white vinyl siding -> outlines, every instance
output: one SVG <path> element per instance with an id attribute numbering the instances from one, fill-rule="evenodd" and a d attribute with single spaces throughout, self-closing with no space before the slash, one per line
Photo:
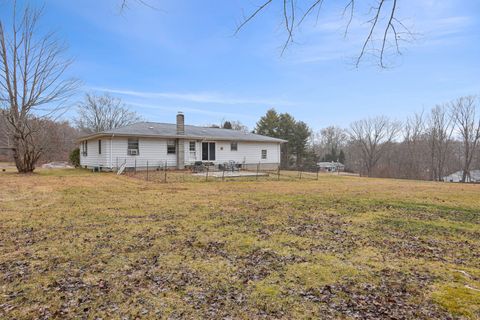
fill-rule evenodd
<path id="1" fill-rule="evenodd" d="M 103 137 L 101 145 L 101 155 L 98 154 L 98 139 L 88 141 L 88 153 L 87 157 L 80 155 L 81 161 L 81 165 L 91 167 L 99 166 L 116 168 L 126 161 L 128 167 L 134 167 L 136 162 L 137 168 L 146 166 L 147 159 L 151 168 L 164 166 L 166 162 L 168 167 L 176 167 L 176 154 L 167 154 L 167 143 L 168 139 L 152 138 L 139 138 L 138 143 L 139 155 L 135 156 L 131 156 L 127 155 L 128 143 L 128 137 Z M 280 143 L 249 142 L 237 141 L 237 151 L 231 151 L 231 141 L 218 141 L 210 140 L 210 142 L 215 142 L 215 159 L 214 163 L 219 164 L 230 161 L 234 161 L 239 163 L 252 164 L 262 163 L 269 164 L 280 164 Z M 202 157 L 202 141 L 185 140 L 184 147 L 186 165 L 192 164 L 196 161 L 201 161 Z M 195 152 L 190 151 L 190 141 L 195 142 Z M 261 159 L 262 150 L 267 150 L 267 159 Z"/>
<path id="2" fill-rule="evenodd" d="M 125 160 L 127 163 L 127 167 L 134 167 L 136 163 L 137 167 L 146 166 L 147 160 L 150 167 L 164 166 L 166 162 L 168 167 L 176 166 L 176 154 L 167 154 L 167 140 L 163 139 L 147 138 L 139 138 L 139 156 L 129 156 L 124 153 L 127 148 L 127 138 L 113 138 L 112 151 L 112 165 L 114 168 L 121 165 Z"/>
<path id="3" fill-rule="evenodd" d="M 80 143 L 80 162 L 82 167 L 87 166 L 87 167 L 108 166 L 107 159 L 107 152 L 106 144 L 106 140 L 102 140 L 101 146 L 101 150 L 99 150 L 99 140 L 90 140 L 86 141 L 87 155 L 85 156 L 82 151 L 83 149 L 82 143 Z M 98 152 L 101 151 L 101 153 Z"/>
<path id="4" fill-rule="evenodd" d="M 216 143 L 216 163 L 223 163 L 232 160 L 241 163 L 251 164 L 262 163 L 280 163 L 280 144 L 278 143 L 249 142 L 238 141 L 238 151 L 230 151 L 230 141 L 221 141 Z M 267 150 L 267 159 L 261 159 L 261 154 L 262 150 Z"/>

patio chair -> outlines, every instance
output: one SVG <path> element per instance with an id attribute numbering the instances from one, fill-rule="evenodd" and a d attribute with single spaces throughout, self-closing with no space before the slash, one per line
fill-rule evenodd
<path id="1" fill-rule="evenodd" d="M 206 168 L 202 161 L 195 161 L 193 167 L 193 172 L 195 173 L 199 173 L 204 172 Z"/>
<path id="2" fill-rule="evenodd" d="M 230 162 L 229 160 L 229 167 L 232 172 L 236 171 L 240 171 L 241 164 L 231 160 Z"/>

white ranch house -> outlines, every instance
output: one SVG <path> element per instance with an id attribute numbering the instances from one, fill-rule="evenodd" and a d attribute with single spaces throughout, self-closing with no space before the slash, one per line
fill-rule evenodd
<path id="1" fill-rule="evenodd" d="M 126 167 L 141 169 L 146 167 L 148 162 L 148 167 L 165 167 L 181 169 L 200 161 L 217 165 L 232 161 L 245 167 L 254 166 L 259 163 L 265 168 L 269 167 L 276 168 L 280 165 L 280 146 L 285 140 L 265 136 L 237 130 L 184 125 L 184 114 L 178 113 L 176 124 L 142 122 L 82 137 L 78 140 L 80 145 L 80 163 L 82 167 L 93 169 L 96 168 L 114 170 L 126 162 Z"/>

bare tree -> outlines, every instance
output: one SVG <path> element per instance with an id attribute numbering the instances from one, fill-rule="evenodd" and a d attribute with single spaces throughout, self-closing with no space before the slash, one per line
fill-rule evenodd
<path id="1" fill-rule="evenodd" d="M 403 142 L 406 152 L 403 156 L 407 158 L 405 160 L 404 176 L 402 177 L 413 179 L 418 179 L 422 177 L 423 152 L 425 128 L 425 121 L 423 113 L 416 113 L 412 116 L 408 117 L 404 125 L 403 136 Z"/>
<path id="2" fill-rule="evenodd" d="M 17 13 L 17 6 L 14 2 L 11 27 L 7 29 L 4 19 L 0 20 L 0 105 L 3 110 L 7 124 L 8 134 L 11 138 L 13 157 L 17 168 L 20 173 L 27 173 L 32 172 L 43 151 L 43 144 L 36 136 L 41 129 L 40 122 L 44 119 L 52 118 L 62 110 L 63 104 L 71 95 L 78 86 L 78 82 L 72 79 L 62 80 L 64 73 L 72 61 L 62 57 L 66 47 L 56 40 L 53 33 L 43 35 L 39 33 L 38 24 L 42 12 L 27 6 L 19 17 Z"/>
<path id="3" fill-rule="evenodd" d="M 231 120 L 233 121 L 227 120 L 222 120 L 220 126 L 222 128 L 235 130 L 245 132 L 249 132 L 249 131 L 248 127 L 241 123 L 240 121 L 236 120 Z"/>
<path id="4" fill-rule="evenodd" d="M 350 127 L 350 139 L 359 147 L 364 168 L 368 176 L 372 175 L 376 165 L 391 143 L 393 142 L 399 131 L 400 127 L 399 123 L 392 121 L 387 118 L 382 116 L 382 117 L 371 118 L 353 122 Z"/>
<path id="5" fill-rule="evenodd" d="M 404 23 L 397 17 L 399 0 L 377 0 L 374 4 L 370 5 L 366 13 L 366 22 L 369 27 L 355 61 L 357 68 L 367 54 L 371 54 L 378 59 L 378 64 L 383 68 L 387 66 L 386 59 L 389 54 L 392 50 L 397 54 L 401 54 L 400 45 L 402 41 L 410 41 L 414 39 L 414 35 Z M 238 26 L 235 33 L 237 33 L 258 15 L 263 11 L 276 4 L 281 5 L 282 17 L 283 23 L 287 36 L 282 49 L 282 54 L 289 45 L 293 43 L 295 34 L 305 20 L 310 17 L 316 15 L 317 20 L 325 0 L 262 0 L 257 8 L 247 15 Z M 343 0 L 343 8 L 341 13 L 346 20 L 345 27 L 345 36 L 347 35 L 355 16 L 365 16 L 360 10 L 359 2 L 364 3 L 367 1 L 351 0 Z"/>
<path id="6" fill-rule="evenodd" d="M 467 97 L 462 97 L 451 103 L 452 118 L 454 119 L 457 131 L 462 140 L 463 146 L 462 182 L 465 182 L 470 179 L 470 168 L 480 140 L 480 119 L 477 113 L 477 98 L 473 96 L 465 96 Z"/>
<path id="7" fill-rule="evenodd" d="M 78 105 L 78 115 L 74 121 L 78 129 L 86 133 L 91 133 L 100 132 L 124 126 L 141 121 L 141 117 L 134 112 L 129 110 L 128 106 L 123 103 L 121 99 L 105 94 L 101 96 L 87 93 L 83 102 Z"/>
<path id="8" fill-rule="evenodd" d="M 65 121 L 58 121 L 42 120 L 42 128 L 37 136 L 42 140 L 45 146 L 44 151 L 41 156 L 39 162 L 64 161 L 68 160 L 70 152 L 78 146 L 76 140 L 79 135 L 79 131 L 71 126 L 69 122 Z"/>
<path id="9" fill-rule="evenodd" d="M 249 128 L 245 125 L 239 121 L 237 120 L 232 120 L 234 121 L 230 121 L 231 125 L 232 125 L 232 129 L 235 130 L 245 132 L 249 132 Z"/>
<path id="10" fill-rule="evenodd" d="M 450 114 L 446 105 L 438 105 L 430 111 L 430 115 L 428 119 L 426 131 L 429 143 L 430 173 L 431 180 L 442 180 L 445 172 L 445 168 L 446 158 L 452 143 L 451 139 L 454 127 L 454 122 Z"/>
<path id="11" fill-rule="evenodd" d="M 314 148 L 316 153 L 321 160 L 327 153 L 333 153 L 338 154 L 342 148 L 346 145 L 348 139 L 348 135 L 345 129 L 335 126 L 330 126 L 319 130 L 321 131 L 315 134 L 314 143 Z"/>

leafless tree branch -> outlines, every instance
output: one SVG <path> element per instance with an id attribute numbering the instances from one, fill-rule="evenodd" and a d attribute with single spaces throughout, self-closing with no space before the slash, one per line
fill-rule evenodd
<path id="1" fill-rule="evenodd" d="M 414 40 L 414 35 L 397 16 L 398 10 L 398 0 L 377 0 L 377 4 L 370 7 L 369 14 L 371 17 L 366 21 L 370 26 L 357 56 L 355 60 L 355 65 L 357 68 L 365 58 L 366 54 L 379 52 L 377 56 L 379 66 L 383 68 L 387 68 L 386 55 L 391 48 L 395 48 L 395 54 L 401 54 L 401 50 L 400 41 Z M 246 16 L 236 30 L 235 35 L 263 11 L 273 3 L 282 3 L 282 18 L 287 35 L 287 38 L 282 48 L 282 55 L 290 44 L 293 43 L 293 39 L 297 30 L 304 22 L 316 9 L 320 10 L 324 0 L 304 0 L 300 2 L 306 9 L 297 23 L 294 22 L 297 11 L 302 9 L 297 8 L 295 0 L 277 0 L 279 1 L 268 0 L 261 3 L 251 14 Z M 344 38 L 348 34 L 354 18 L 357 14 L 357 2 L 360 0 L 344 0 L 346 2 L 343 8 L 342 16 L 346 16 L 348 11 L 348 19 L 345 27 Z M 380 42 L 379 49 L 375 49 L 375 43 Z"/>
<path id="2" fill-rule="evenodd" d="M 37 28 L 41 15 L 41 11 L 27 6 L 23 10 L 21 17 L 17 17 L 17 5 L 14 1 L 12 12 L 13 18 L 11 28 L 6 28 L 4 21 L 0 19 L 0 102 L 8 125 L 7 127 L 12 139 L 15 163 L 19 172 L 25 173 L 33 171 L 36 163 L 43 151 L 42 141 L 35 138 L 42 119 L 47 119 L 61 110 L 61 105 L 72 95 L 79 84 L 76 79 L 64 79 L 64 75 L 72 61 L 63 57 L 66 48 L 51 34 L 41 35 Z"/>
<path id="3" fill-rule="evenodd" d="M 124 126 L 141 121 L 141 118 L 136 113 L 129 110 L 128 106 L 119 99 L 106 94 L 101 96 L 87 93 L 83 102 L 79 104 L 77 109 L 78 115 L 74 121 L 78 129 L 85 133 L 91 133 L 100 132 Z"/>
<path id="4" fill-rule="evenodd" d="M 476 108 L 478 108 L 477 101 L 477 97 L 473 96 L 466 96 L 451 102 L 451 112 L 457 128 L 457 131 L 461 138 L 463 146 L 462 182 L 466 182 L 470 177 L 470 169 L 472 161 L 480 143 L 480 118 Z"/>
<path id="5" fill-rule="evenodd" d="M 372 175 L 377 164 L 380 159 L 384 154 L 386 150 L 394 140 L 398 134 L 401 127 L 399 122 L 392 121 L 385 117 L 377 117 L 357 121 L 352 123 L 350 127 L 350 137 L 353 142 L 359 145 L 361 151 L 364 168 L 368 176 Z"/>

